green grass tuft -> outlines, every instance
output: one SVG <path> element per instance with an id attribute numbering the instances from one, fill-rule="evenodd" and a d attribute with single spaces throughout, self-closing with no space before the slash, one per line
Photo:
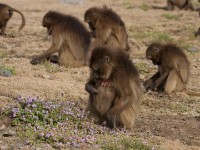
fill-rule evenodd
<path id="1" fill-rule="evenodd" d="M 150 6 L 144 3 L 140 6 L 140 10 L 141 9 L 144 11 L 148 11 L 150 8 Z"/>
<path id="2" fill-rule="evenodd" d="M 162 18 L 163 17 L 170 20 L 180 20 L 180 18 L 184 15 L 182 13 L 177 15 L 167 14 L 162 14 Z"/>
<path id="3" fill-rule="evenodd" d="M 45 61 L 43 64 L 45 68 L 46 71 L 50 73 L 52 73 L 61 72 L 64 68 L 59 66 L 59 65 L 49 62 L 50 61 Z"/>
<path id="4" fill-rule="evenodd" d="M 152 147 L 148 145 L 149 144 L 136 139 L 124 138 L 119 141 L 108 143 L 105 144 L 100 147 L 104 150 L 118 150 L 122 149 L 129 150 L 152 150 Z"/>
<path id="5" fill-rule="evenodd" d="M 0 59 L 2 59 L 8 55 L 8 52 L 4 51 L 3 51 L 1 52 L 0 53 Z"/>
<path id="6" fill-rule="evenodd" d="M 13 67 L 9 67 L 4 65 L 0 65 L 0 69 L 4 69 L 9 71 L 9 73 L 10 71 L 12 75 L 16 75 L 16 69 Z"/>
<path id="7" fill-rule="evenodd" d="M 148 41 L 152 41 L 167 42 L 173 42 L 171 41 L 175 40 L 166 33 L 164 32 L 139 32 L 135 34 L 134 37 L 138 39 L 147 39 Z"/>

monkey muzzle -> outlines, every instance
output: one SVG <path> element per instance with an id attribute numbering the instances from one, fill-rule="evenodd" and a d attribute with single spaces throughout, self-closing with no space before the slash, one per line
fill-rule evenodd
<path id="1" fill-rule="evenodd" d="M 97 28 L 94 28 L 93 24 L 90 22 L 88 22 L 89 27 L 91 30 L 95 30 Z"/>
<path id="2" fill-rule="evenodd" d="M 195 33 L 195 37 L 197 37 L 200 33 L 200 29 L 196 32 Z"/>
<path id="3" fill-rule="evenodd" d="M 150 56 L 146 56 L 147 59 L 150 60 L 153 58 Z"/>

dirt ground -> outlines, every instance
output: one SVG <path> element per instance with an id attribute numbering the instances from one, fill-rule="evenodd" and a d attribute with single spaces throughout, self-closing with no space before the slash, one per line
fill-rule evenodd
<path id="1" fill-rule="evenodd" d="M 197 12 L 181 10 L 168 11 L 160 10 L 154 10 L 149 7 L 152 5 L 165 5 L 165 1 L 161 0 L 102 0 L 101 2 L 97 0 L 86 0 L 81 4 L 68 4 L 62 3 L 58 0 L 0 0 L 0 3 L 5 3 L 18 9 L 24 13 L 26 20 L 26 25 L 22 32 L 17 33 L 21 20 L 20 16 L 15 13 L 9 22 L 7 28 L 7 37 L 0 37 L 0 53 L 6 53 L 6 56 L 0 59 L 0 65 L 4 65 L 15 68 L 15 75 L 8 77 L 0 76 L 0 95 L 10 94 L 15 96 L 19 95 L 24 96 L 38 96 L 44 99 L 57 99 L 63 94 L 70 98 L 77 100 L 87 101 L 87 92 L 83 89 L 89 74 L 89 67 L 73 68 L 65 68 L 50 64 L 43 64 L 34 66 L 29 63 L 31 57 L 41 53 L 49 47 L 51 42 L 46 33 L 46 29 L 41 26 L 41 21 L 45 13 L 49 10 L 55 10 L 78 17 L 83 22 L 83 15 L 86 9 L 92 6 L 101 6 L 105 4 L 109 6 L 121 16 L 125 23 L 129 36 L 129 40 L 131 48 L 131 56 L 133 61 L 141 72 L 141 78 L 147 78 L 155 72 L 155 68 L 150 62 L 146 60 L 144 54 L 147 47 L 152 41 L 168 38 L 184 49 L 191 63 L 191 74 L 188 89 L 199 92 L 200 88 L 200 37 L 194 38 L 194 32 L 200 27 L 200 19 Z M 149 141 L 152 143 L 161 145 L 161 149 L 172 150 L 187 150 L 191 149 L 196 150 L 200 149 L 200 98 L 185 95 L 181 93 L 172 97 L 160 97 L 156 95 L 151 95 L 145 94 L 139 119 L 134 130 L 135 134 L 141 134 L 148 137 Z M 1 95 L 0 100 L 0 107 L 1 109 L 11 104 L 10 98 Z M 200 6 L 195 0 L 194 5 Z M 163 38 L 161 33 L 168 36 Z M 140 53 L 140 57 L 135 55 Z M 194 49 L 197 51 L 192 51 Z"/>

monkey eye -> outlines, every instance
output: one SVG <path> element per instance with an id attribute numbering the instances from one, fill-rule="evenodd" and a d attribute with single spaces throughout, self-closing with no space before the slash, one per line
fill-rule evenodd
<path id="1" fill-rule="evenodd" d="M 105 56 L 105 59 L 108 64 L 110 61 L 110 57 L 109 56 Z"/>
<path id="2" fill-rule="evenodd" d="M 154 50 L 158 52 L 159 50 L 160 49 L 155 47 Z"/>

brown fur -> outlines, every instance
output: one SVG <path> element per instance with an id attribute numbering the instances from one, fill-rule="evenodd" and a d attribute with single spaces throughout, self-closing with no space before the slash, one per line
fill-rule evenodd
<path id="1" fill-rule="evenodd" d="M 163 89 L 165 93 L 170 94 L 173 92 L 179 92 L 177 91 L 183 92 L 187 91 L 186 94 L 197 96 L 198 94 L 197 95 L 186 90 L 186 84 L 188 83 L 190 72 L 190 67 L 189 62 L 186 55 L 185 54 L 180 48 L 173 44 L 167 43 L 169 44 L 153 43 L 147 48 L 146 55 L 147 59 L 151 59 L 154 65 L 158 65 L 158 70 L 156 74 L 151 77 L 151 78 L 144 82 L 144 85 L 146 89 L 162 91 Z"/>
<path id="2" fill-rule="evenodd" d="M 184 9 L 186 10 L 190 9 L 188 10 L 198 11 L 200 10 L 199 8 L 195 8 L 192 2 L 192 0 L 167 0 L 167 6 L 162 7 L 158 6 L 152 6 L 152 8 L 157 9 L 172 10 L 176 9 L 174 8 L 176 7 L 180 9 Z M 199 0 L 198 1 L 200 2 Z"/>
<path id="3" fill-rule="evenodd" d="M 86 29 L 82 23 L 76 18 L 72 16 L 63 14 L 57 12 L 51 11 L 50 11 L 44 16 L 43 21 L 43 27 L 46 27 L 49 35 L 52 35 L 52 39 L 53 39 L 51 47 L 46 51 L 31 61 L 32 64 L 37 64 L 49 58 L 50 58 L 50 61 L 54 62 L 58 62 L 58 64 L 68 67 L 79 67 L 85 65 L 86 61 L 86 57 L 88 50 L 88 49 L 90 42 L 90 34 Z M 58 57 L 51 57 L 51 55 L 56 52 L 58 52 Z"/>
<path id="4" fill-rule="evenodd" d="M 195 33 L 194 35 L 197 37 L 200 33 L 200 27 Z"/>
<path id="5" fill-rule="evenodd" d="M 5 36 L 6 35 L 5 31 L 8 20 L 9 21 L 13 14 L 13 11 L 18 13 L 20 14 L 22 18 L 22 22 L 20 27 L 19 30 L 19 31 L 23 29 L 25 25 L 25 20 L 24 16 L 20 11 L 9 6 L 5 4 L 0 3 L 0 26 L 1 32 L 0 34 Z"/>
<path id="6" fill-rule="evenodd" d="M 126 30 L 125 25 L 120 16 L 111 9 L 110 9 L 105 6 L 103 8 L 93 7 L 86 10 L 84 17 L 85 21 L 89 24 L 90 29 L 92 30 L 92 34 L 95 38 L 95 40 L 93 43 L 93 48 L 97 46 L 105 46 L 115 48 L 119 48 L 124 50 L 128 50 L 129 49 L 128 42 L 128 36 Z"/>
<path id="7" fill-rule="evenodd" d="M 142 94 L 142 90 L 139 77 L 139 73 L 129 58 L 129 56 L 122 51 L 117 49 L 99 48 L 95 48 L 92 53 L 89 66 L 91 71 L 90 77 L 85 87 L 88 92 L 90 93 L 89 98 L 88 105 L 85 112 L 89 112 L 89 119 L 93 118 L 95 123 L 101 124 L 102 122 L 106 121 L 106 124 L 110 127 L 115 127 L 124 126 L 129 129 L 133 128 L 137 114 L 140 105 Z"/>

